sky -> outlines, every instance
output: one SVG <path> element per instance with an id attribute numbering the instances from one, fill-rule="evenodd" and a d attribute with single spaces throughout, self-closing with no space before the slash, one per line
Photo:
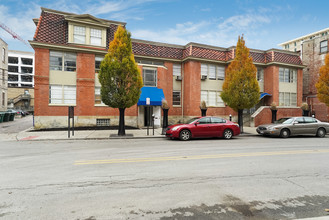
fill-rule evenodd
<path id="1" fill-rule="evenodd" d="M 198 43 L 227 48 L 231 46 L 235 46 L 239 36 L 243 35 L 246 42 L 246 46 L 253 49 L 267 50 L 274 48 L 280 49 L 279 44 L 310 33 L 324 29 L 329 27 L 328 0 L 317 0 L 312 3 L 308 0 L 181 0 L 73 0 L 0 0 L 0 23 L 4 24 L 26 41 L 33 39 L 36 26 L 31 19 L 40 17 L 41 7 L 78 14 L 90 14 L 98 18 L 126 22 L 126 28 L 132 33 L 132 38 L 181 45 L 185 45 L 190 42 Z M 34 51 L 30 48 L 0 28 L 0 36 L 8 45 L 9 50 Z"/>

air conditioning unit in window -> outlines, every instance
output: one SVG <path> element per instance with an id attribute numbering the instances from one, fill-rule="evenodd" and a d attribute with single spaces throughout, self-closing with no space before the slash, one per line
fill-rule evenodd
<path id="1" fill-rule="evenodd" d="M 202 75 L 201 78 L 201 80 L 206 80 L 207 78 L 207 76 L 206 75 Z"/>
<path id="2" fill-rule="evenodd" d="M 176 80 L 178 81 L 182 81 L 182 80 L 181 76 L 176 76 Z"/>

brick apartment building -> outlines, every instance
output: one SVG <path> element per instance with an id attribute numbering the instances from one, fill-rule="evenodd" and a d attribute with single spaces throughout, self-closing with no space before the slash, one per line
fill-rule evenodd
<path id="1" fill-rule="evenodd" d="M 35 127 L 39 128 L 67 126 L 67 118 L 68 106 L 75 106 L 75 126 L 92 126 L 108 124 L 117 125 L 118 121 L 119 111 L 102 104 L 100 97 L 100 84 L 98 80 L 98 74 L 100 63 L 107 52 L 109 43 L 113 38 L 118 25 L 125 26 L 125 23 L 95 18 L 91 15 L 86 14 L 80 15 L 43 8 L 39 19 L 34 19 L 37 26 L 33 41 L 29 41 L 35 51 Z M 144 85 L 138 104 L 126 110 L 125 117 L 126 125 L 142 127 L 149 123 L 150 115 L 155 114 L 155 126 L 161 126 L 161 101 L 164 97 L 170 106 L 169 119 L 170 124 L 196 116 L 202 115 L 199 108 L 201 100 L 206 100 L 208 107 L 207 115 L 214 115 L 228 118 L 231 113 L 235 118 L 237 113 L 225 105 L 219 96 L 225 76 L 225 70 L 229 63 L 234 59 L 235 47 L 224 48 L 192 43 L 182 46 L 132 39 L 133 52 L 142 74 Z M 278 117 L 301 115 L 302 91 L 302 72 L 303 66 L 297 53 L 274 49 L 264 51 L 251 49 L 250 53 L 258 70 L 257 77 L 261 89 L 260 102 L 250 116 L 252 125 L 271 122 L 270 103 L 275 102 L 279 104 Z M 146 96 L 151 98 L 151 111 L 145 108 Z"/>
<path id="2" fill-rule="evenodd" d="M 7 96 L 8 88 L 7 84 L 8 72 L 8 64 L 7 60 L 8 54 L 8 44 L 0 38 L 0 51 L 1 49 L 0 58 L 0 111 L 6 111 L 7 109 Z"/>
<path id="3" fill-rule="evenodd" d="M 315 32 L 280 44 L 284 49 L 292 51 L 296 51 L 300 53 L 301 60 L 305 66 L 303 70 L 303 101 L 308 103 L 310 110 L 310 114 L 322 121 L 329 121 L 329 107 L 326 106 L 325 103 L 320 102 L 317 97 L 317 90 L 315 86 L 318 80 L 319 76 L 319 71 L 320 67 L 324 64 L 325 57 L 329 51 L 328 49 L 329 31 L 329 27 L 320 31 Z"/>

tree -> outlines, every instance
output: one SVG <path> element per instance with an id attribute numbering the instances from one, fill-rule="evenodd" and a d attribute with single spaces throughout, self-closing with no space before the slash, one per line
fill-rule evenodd
<path id="1" fill-rule="evenodd" d="M 252 57 L 249 57 L 249 49 L 245 46 L 245 42 L 243 38 L 239 36 L 236 48 L 234 60 L 231 62 L 226 70 L 226 76 L 223 85 L 223 90 L 220 95 L 223 101 L 230 107 L 234 110 L 238 112 L 238 123 L 242 132 L 243 132 L 243 109 L 248 109 L 252 107 L 259 102 L 259 97 L 260 90 L 258 82 L 256 77 L 257 69 L 253 63 Z"/>
<path id="2" fill-rule="evenodd" d="M 320 68 L 319 72 L 319 77 L 318 81 L 315 86 L 316 86 L 317 90 L 317 96 L 320 101 L 324 103 L 329 107 L 329 54 L 327 54 L 325 58 L 325 64 Z"/>
<path id="3" fill-rule="evenodd" d="M 131 34 L 121 26 L 119 26 L 115 34 L 113 41 L 110 43 L 108 52 L 102 62 L 100 67 L 99 80 L 101 84 L 101 98 L 104 103 L 110 107 L 114 108 L 118 108 L 120 113 L 118 135 L 121 136 L 125 136 L 125 128 L 124 115 L 125 109 L 134 105 L 138 102 L 143 84 L 140 72 L 135 61 L 132 51 Z"/>

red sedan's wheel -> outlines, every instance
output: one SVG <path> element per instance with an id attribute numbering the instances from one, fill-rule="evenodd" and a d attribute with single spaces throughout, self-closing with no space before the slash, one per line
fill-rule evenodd
<path id="1" fill-rule="evenodd" d="M 223 137 L 226 139 L 231 139 L 233 136 L 233 134 L 232 130 L 228 129 L 226 129 L 223 134 Z"/>
<path id="2" fill-rule="evenodd" d="M 190 139 L 191 137 L 191 132 L 188 130 L 182 130 L 180 133 L 180 140 L 186 141 Z"/>

